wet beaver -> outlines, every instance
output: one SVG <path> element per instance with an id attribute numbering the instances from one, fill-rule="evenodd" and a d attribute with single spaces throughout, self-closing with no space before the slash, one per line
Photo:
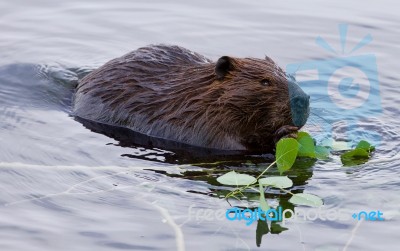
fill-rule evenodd
<path id="1" fill-rule="evenodd" d="M 270 59 L 238 58 L 223 56 L 215 63 L 199 54 L 178 46 L 155 45 L 141 48 L 109 62 L 89 74 L 79 81 L 74 100 L 74 115 L 86 119 L 102 123 L 129 128 L 149 136 L 171 140 L 197 146 L 222 150 L 249 150 L 272 151 L 276 139 L 297 130 L 305 124 L 309 114 L 309 97 L 298 87 L 293 78 L 289 77 Z"/>

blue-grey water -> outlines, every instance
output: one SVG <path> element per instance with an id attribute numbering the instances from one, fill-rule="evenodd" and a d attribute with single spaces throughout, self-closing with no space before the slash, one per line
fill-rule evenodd
<path id="1" fill-rule="evenodd" d="M 393 0 L 369 1 L 217 1 L 150 1 L 134 0 L 98 1 L 2 0 L 0 6 L 0 250 L 12 251 L 41 250 L 314 250 L 322 251 L 341 250 L 398 250 L 400 192 L 399 119 L 399 95 L 400 19 L 398 2 Z M 231 207 L 220 195 L 229 188 L 218 185 L 215 180 L 219 169 L 262 172 L 269 159 L 243 157 L 243 161 L 216 163 L 212 165 L 200 165 L 190 161 L 169 161 L 166 149 L 126 145 L 113 138 L 89 129 L 71 116 L 71 102 L 74 84 L 85 74 L 104 63 L 139 47 L 158 43 L 176 44 L 198 52 L 214 60 L 223 55 L 263 58 L 266 54 L 284 68 L 295 65 L 297 70 L 308 70 L 309 61 L 318 60 L 317 67 L 324 67 L 325 61 L 343 57 L 363 56 L 353 66 L 363 65 L 365 72 L 371 73 L 374 85 L 369 90 L 369 98 L 374 102 L 360 107 L 357 118 L 350 113 L 329 109 L 329 104 L 336 102 L 346 105 L 346 99 L 333 101 L 327 98 L 327 89 L 312 81 L 302 87 L 311 95 L 312 114 L 305 128 L 320 142 L 331 137 L 338 141 L 366 139 L 375 144 L 377 149 L 368 163 L 354 167 L 343 167 L 338 154 L 334 154 L 327 160 L 310 163 L 297 162 L 291 174 L 295 181 L 292 191 L 316 194 L 324 200 L 323 210 L 343 210 L 348 213 L 377 210 L 383 211 L 384 221 L 358 221 L 351 218 L 342 221 L 300 220 L 287 223 L 285 232 L 271 231 L 261 237 L 257 222 L 247 227 L 243 221 L 228 221 L 224 215 L 215 215 Z M 257 198 L 255 194 L 242 202 L 231 200 L 232 205 L 255 205 Z M 350 52 L 369 33 L 373 39 L 360 49 Z M 342 48 L 338 27 L 347 27 L 346 42 Z M 269 199 L 272 205 L 285 198 L 273 191 Z M 321 37 L 332 49 L 316 44 L 316 37 Z M 347 68 L 337 72 L 339 78 L 352 71 Z M 297 78 L 311 79 L 310 71 Z"/>

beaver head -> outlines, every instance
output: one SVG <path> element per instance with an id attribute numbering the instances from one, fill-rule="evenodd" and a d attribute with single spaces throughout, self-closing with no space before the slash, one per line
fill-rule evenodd
<path id="1" fill-rule="evenodd" d="M 271 59 L 236 58 L 223 56 L 215 63 L 198 54 L 178 46 L 157 45 L 144 47 L 111 61 L 88 75 L 79 82 L 74 101 L 74 113 L 79 117 L 108 124 L 126 127 L 138 132 L 151 136 L 203 147 L 225 150 L 254 150 L 269 151 L 274 148 L 276 139 L 284 135 L 297 130 L 305 124 L 309 114 L 309 97 L 297 85 L 293 78 L 288 77 Z"/>
<path id="2" fill-rule="evenodd" d="M 224 128 L 235 128 L 241 143 L 248 149 L 259 149 L 270 150 L 272 144 L 277 138 L 296 130 L 300 128 L 306 123 L 309 113 L 309 96 L 302 91 L 295 81 L 293 77 L 286 75 L 283 70 L 274 63 L 270 58 L 266 57 L 265 60 L 249 58 L 241 59 L 223 56 L 215 63 L 215 72 L 217 79 L 213 84 L 213 89 L 218 88 L 223 90 L 221 95 L 218 99 L 220 106 L 222 116 L 226 119 L 221 126 Z"/>

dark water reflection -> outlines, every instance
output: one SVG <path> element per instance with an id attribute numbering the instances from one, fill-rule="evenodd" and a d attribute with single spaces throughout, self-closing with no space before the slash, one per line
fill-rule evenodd
<path id="1" fill-rule="evenodd" d="M 198 3 L 183 1 L 98 1 L 94 3 L 75 1 L 56 2 L 47 0 L 34 2 L 18 0 L 0 2 L 0 140 L 0 250 L 7 250 L 290 250 L 396 250 L 399 244 L 396 234 L 399 222 L 399 127 L 398 86 L 400 75 L 397 67 L 400 54 L 399 37 L 399 17 L 395 1 L 366 2 L 362 1 L 328 1 L 318 4 L 312 1 L 271 3 L 236 1 L 203 1 Z M 332 137 L 338 140 L 357 140 L 366 138 L 378 146 L 373 158 L 366 164 L 351 168 L 342 168 L 339 154 L 333 154 L 328 160 L 320 161 L 299 160 L 288 174 L 295 182 L 290 192 L 307 192 L 323 197 L 325 204 L 321 210 L 342 209 L 350 213 L 365 210 L 381 210 L 386 220 L 382 222 L 348 220 L 344 221 L 301 221 L 267 227 L 262 221 L 247 227 L 243 221 L 229 221 L 216 215 L 232 206 L 257 207 L 258 194 L 251 190 L 246 191 L 241 201 L 227 201 L 222 198 L 231 188 L 216 183 L 218 175 L 231 170 L 256 175 L 271 162 L 271 155 L 231 155 L 211 152 L 172 143 L 167 147 L 161 142 L 125 132 L 116 132 L 70 116 L 72 94 L 78 79 L 105 62 L 141 46 L 152 43 L 178 44 L 215 59 L 222 55 L 262 57 L 266 54 L 283 66 L 306 61 L 331 59 L 337 56 L 316 45 L 315 38 L 321 36 L 336 49 L 340 48 L 338 23 L 348 23 L 347 46 L 352 49 L 367 33 L 374 39 L 357 53 L 376 55 L 379 87 L 371 92 L 372 97 L 380 97 L 382 110 L 372 106 L 364 110 L 365 117 L 357 118 L 328 109 L 326 91 L 315 82 L 303 87 L 312 97 L 312 115 L 305 128 L 319 141 Z M 288 195 L 273 189 L 267 191 L 266 196 L 272 205 L 293 208 Z M 136 137 L 138 142 L 132 144 L 131 137 Z M 276 168 L 269 173 L 277 174 Z"/>

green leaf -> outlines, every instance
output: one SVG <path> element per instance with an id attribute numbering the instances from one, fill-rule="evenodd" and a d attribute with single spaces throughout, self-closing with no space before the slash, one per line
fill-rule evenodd
<path id="1" fill-rule="evenodd" d="M 270 209 L 270 208 L 265 198 L 264 192 L 264 188 L 263 188 L 262 184 L 259 183 L 259 187 L 260 197 L 259 199 L 260 203 L 260 208 L 264 211 L 266 211 Z"/>
<path id="2" fill-rule="evenodd" d="M 294 194 L 289 200 L 289 202 L 293 203 L 293 204 L 310 206 L 314 207 L 318 207 L 323 205 L 323 203 L 322 199 L 315 195 L 309 194 L 299 193 L 301 194 Z"/>
<path id="3" fill-rule="evenodd" d="M 225 185 L 234 185 L 238 186 L 243 185 L 247 185 L 252 184 L 256 182 L 256 178 L 246 174 L 241 174 L 234 172 L 236 171 L 231 171 L 217 178 L 217 181 L 222 184 Z"/>
<path id="4" fill-rule="evenodd" d="M 266 186 L 270 186 L 278 188 L 288 188 L 293 186 L 293 183 L 291 179 L 290 179 L 286 176 L 271 176 L 273 177 L 268 177 L 260 179 L 259 179 L 258 183 Z"/>
<path id="5" fill-rule="evenodd" d="M 297 140 L 299 144 L 299 148 L 298 155 L 300 157 L 305 157 L 316 158 L 316 153 L 314 142 L 312 138 L 308 133 L 304 132 L 298 132 Z"/>
<path id="6" fill-rule="evenodd" d="M 357 144 L 356 149 L 363 149 L 367 151 L 367 152 L 371 152 L 375 150 L 375 147 L 373 146 L 368 142 L 364 140 L 362 140 Z"/>
<path id="7" fill-rule="evenodd" d="M 342 151 L 351 149 L 348 143 L 349 142 L 341 141 L 334 141 L 332 145 L 332 150 L 337 151 Z"/>
<path id="8" fill-rule="evenodd" d="M 370 156 L 368 152 L 365 149 L 357 148 L 356 149 L 346 152 L 341 155 L 341 160 L 343 165 L 346 166 L 351 166 L 363 164 L 368 161 L 368 160 Z"/>
<path id="9" fill-rule="evenodd" d="M 276 222 L 277 221 L 272 221 L 271 224 L 271 234 L 279 234 L 284 231 L 288 230 L 288 228 L 283 227 Z"/>
<path id="10" fill-rule="evenodd" d="M 321 146 L 317 146 L 315 147 L 316 157 L 319 159 L 328 159 L 330 152 L 328 148 Z"/>
<path id="11" fill-rule="evenodd" d="M 263 235 L 265 235 L 269 233 L 269 227 L 266 221 L 260 220 L 257 221 L 256 236 L 256 243 L 257 247 L 260 247 L 262 240 Z"/>
<path id="12" fill-rule="evenodd" d="M 295 161 L 297 156 L 299 145 L 299 144 L 295 139 L 291 138 L 283 138 L 278 141 L 276 148 L 276 162 L 278 169 L 281 174 L 291 168 Z"/>
<path id="13" fill-rule="evenodd" d="M 339 151 L 350 150 L 351 148 L 348 143 L 349 142 L 341 141 L 336 141 L 333 139 L 326 139 L 321 142 L 322 147 L 323 146 L 325 146 L 331 148 L 332 151 Z"/>
<path id="14" fill-rule="evenodd" d="M 369 153 L 366 150 L 362 149 L 357 149 L 357 148 L 355 149 L 342 154 L 341 157 L 345 158 L 354 157 L 367 158 L 369 157 Z"/>

